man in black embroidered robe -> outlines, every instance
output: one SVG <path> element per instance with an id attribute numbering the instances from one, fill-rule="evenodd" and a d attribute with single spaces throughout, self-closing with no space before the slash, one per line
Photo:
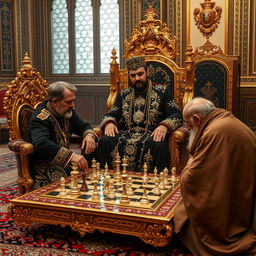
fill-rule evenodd
<path id="1" fill-rule="evenodd" d="M 161 85 L 154 85 L 148 78 L 148 70 L 144 58 L 140 57 L 133 57 L 127 61 L 127 66 L 129 74 L 130 87 L 124 90 L 118 95 L 114 104 L 108 113 L 104 117 L 100 126 L 103 131 L 104 135 L 99 142 L 98 149 L 99 161 L 103 169 L 106 162 L 109 168 L 114 168 L 115 164 L 115 156 L 118 151 L 122 159 L 125 156 L 128 160 L 128 170 L 141 171 L 145 162 L 151 172 L 156 167 L 160 171 L 169 166 L 169 151 L 167 137 L 167 133 L 171 133 L 182 124 L 182 115 L 172 97 L 172 90 L 171 86 L 165 87 Z"/>
<path id="2" fill-rule="evenodd" d="M 71 168 L 70 163 L 76 163 L 81 170 L 88 169 L 88 164 L 85 157 L 69 150 L 70 140 L 72 133 L 83 137 L 82 148 L 85 148 L 85 152 L 87 155 L 91 153 L 95 150 L 97 137 L 90 124 L 82 120 L 77 114 L 74 109 L 75 94 L 77 89 L 74 85 L 61 81 L 49 85 L 48 90 L 48 99 L 38 106 L 32 115 L 29 128 L 29 141 L 34 145 L 34 153 L 30 159 L 30 164 L 31 176 L 34 181 L 34 189 L 44 186 L 58 180 L 62 177 L 65 177 L 70 174 Z"/>

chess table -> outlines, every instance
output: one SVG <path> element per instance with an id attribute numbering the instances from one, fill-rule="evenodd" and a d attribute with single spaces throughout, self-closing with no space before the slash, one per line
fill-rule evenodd
<path id="1" fill-rule="evenodd" d="M 91 180 L 87 177 L 88 192 L 81 192 L 77 195 L 69 194 L 71 182 L 70 177 L 65 178 L 65 187 L 66 195 L 60 193 L 63 188 L 60 181 L 51 184 L 26 194 L 20 196 L 12 200 L 9 209 L 15 224 L 19 226 L 29 226 L 37 223 L 48 224 L 54 224 L 64 226 L 69 225 L 74 231 L 78 231 L 82 236 L 89 232 L 97 230 L 135 236 L 140 238 L 146 243 L 155 246 L 164 246 L 168 244 L 172 236 L 173 230 L 172 220 L 174 209 L 181 197 L 179 186 L 179 181 L 170 183 L 162 192 L 160 196 L 153 195 L 151 191 L 154 186 L 153 181 L 153 176 L 149 177 L 147 188 L 148 203 L 141 203 L 141 198 L 143 194 L 142 183 L 142 173 L 128 172 L 128 175 L 133 178 L 133 183 L 134 195 L 129 197 L 130 203 L 120 203 L 120 199 L 122 194 L 122 184 L 115 183 L 116 195 L 115 199 L 108 199 L 103 190 L 103 173 L 96 188 L 100 195 L 98 199 L 93 199 L 92 195 L 95 188 Z M 114 173 L 110 171 L 110 176 L 114 177 Z M 82 185 L 80 180 L 78 186 Z"/>

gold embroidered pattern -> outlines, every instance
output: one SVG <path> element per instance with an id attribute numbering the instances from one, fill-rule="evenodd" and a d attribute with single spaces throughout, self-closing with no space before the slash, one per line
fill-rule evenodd
<path id="1" fill-rule="evenodd" d="M 69 158 L 72 152 L 66 148 L 65 147 L 61 147 L 61 149 L 60 149 L 52 162 L 54 164 L 60 165 L 61 166 L 65 166 L 66 162 Z"/>
<path id="2" fill-rule="evenodd" d="M 37 118 L 41 119 L 39 120 L 44 120 L 48 118 L 50 115 L 50 113 L 47 109 L 43 108 L 39 114 L 38 113 Z"/>

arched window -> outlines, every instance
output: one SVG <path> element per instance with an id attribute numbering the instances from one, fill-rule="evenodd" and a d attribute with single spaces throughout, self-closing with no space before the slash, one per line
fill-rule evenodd
<path id="1" fill-rule="evenodd" d="M 101 74 L 109 73 L 109 66 L 112 48 L 115 47 L 119 52 L 119 7 L 118 0 L 76 0 L 72 1 L 68 0 L 52 0 L 51 17 L 51 42 L 52 68 L 51 73 L 55 75 L 90 75 L 97 76 Z"/>

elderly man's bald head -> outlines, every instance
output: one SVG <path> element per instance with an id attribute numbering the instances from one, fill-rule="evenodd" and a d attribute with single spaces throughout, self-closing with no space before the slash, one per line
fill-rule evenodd
<path id="1" fill-rule="evenodd" d="M 216 108 L 212 102 L 204 98 L 199 97 L 193 99 L 185 105 L 184 109 L 183 110 L 183 115 L 190 117 L 194 114 L 200 114 L 201 117 L 205 117 L 206 116 Z"/>

